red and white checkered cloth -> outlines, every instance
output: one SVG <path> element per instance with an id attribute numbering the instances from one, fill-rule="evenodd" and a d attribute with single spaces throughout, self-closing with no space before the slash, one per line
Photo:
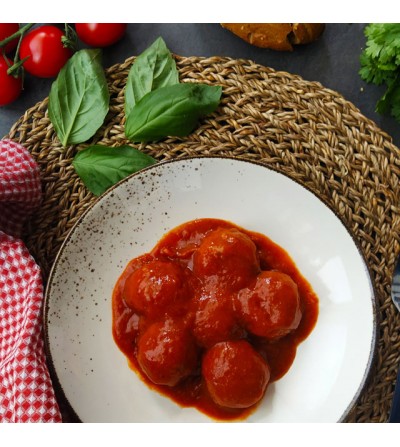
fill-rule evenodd
<path id="1" fill-rule="evenodd" d="M 24 223 L 34 209 L 39 206 L 41 199 L 41 187 L 38 167 L 27 150 L 22 146 L 10 140 L 0 140 L 0 422 L 61 422 L 61 417 L 45 360 L 41 313 L 43 298 L 43 287 L 40 269 L 19 237 Z"/>

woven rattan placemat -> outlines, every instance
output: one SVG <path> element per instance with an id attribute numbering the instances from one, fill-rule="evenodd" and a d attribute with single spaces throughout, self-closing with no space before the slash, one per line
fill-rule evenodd
<path id="1" fill-rule="evenodd" d="M 397 370 L 400 363 L 400 317 L 390 299 L 390 283 L 396 255 L 400 250 L 400 150 L 392 144 L 391 139 L 353 105 L 336 92 L 325 88 L 320 83 L 304 81 L 301 77 L 258 65 L 248 60 L 235 60 L 228 58 L 176 57 L 181 81 L 196 81 L 220 85 L 224 88 L 220 107 L 214 114 L 202 121 L 201 126 L 187 138 L 170 138 L 154 144 L 136 146 L 159 160 L 196 155 L 228 155 L 260 161 L 288 175 L 305 185 L 326 201 L 344 221 L 358 242 L 368 263 L 377 294 L 379 327 L 377 353 L 367 385 L 347 418 L 346 422 L 385 422 L 388 418 Z M 27 245 L 42 268 L 45 281 L 58 250 L 66 235 L 82 213 L 96 198 L 89 193 L 74 172 L 71 161 L 78 148 L 74 146 L 62 149 L 47 115 L 47 98 L 27 111 L 10 130 L 9 137 L 23 144 L 32 154 L 40 166 L 44 193 L 43 204 L 29 224 L 25 238 Z M 109 145 L 127 144 L 124 135 L 124 88 L 128 71 L 134 59 L 130 58 L 123 63 L 113 66 L 106 71 L 111 93 L 111 108 L 104 125 L 90 143 L 96 142 Z M 66 421 L 70 420 L 68 410 L 63 410 Z"/>

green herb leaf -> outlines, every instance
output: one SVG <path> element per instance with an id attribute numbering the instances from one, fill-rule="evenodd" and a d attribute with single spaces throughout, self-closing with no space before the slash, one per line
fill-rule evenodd
<path id="1" fill-rule="evenodd" d="M 383 96 L 379 100 L 377 103 L 376 108 L 377 113 L 384 114 L 390 113 L 396 120 L 400 122 L 400 83 L 396 80 L 389 85 L 387 90 Z"/>
<path id="2" fill-rule="evenodd" d="M 222 88 L 218 86 L 211 86 L 195 83 L 182 83 L 171 86 L 160 88 L 145 95 L 132 109 L 127 118 L 125 129 L 125 133 L 128 139 L 135 142 L 141 142 L 154 141 L 169 136 L 186 136 L 194 129 L 198 122 L 199 118 L 214 111 L 218 107 L 222 91 Z"/>
<path id="3" fill-rule="evenodd" d="M 157 162 L 150 156 L 136 149 L 126 145 L 118 147 L 110 147 L 99 145 L 93 145 L 77 153 L 72 162 L 76 172 L 82 180 L 87 188 L 95 195 L 100 195 L 113 185 L 129 175 Z"/>
<path id="4" fill-rule="evenodd" d="M 398 122 L 400 119 L 400 23 L 382 23 L 380 24 L 369 24 L 365 29 L 366 43 L 366 47 L 360 55 L 360 61 L 361 67 L 359 73 L 361 78 L 367 82 L 372 83 L 377 85 L 386 84 L 387 90 L 377 103 L 376 107 L 376 111 L 381 114 L 390 113 Z"/>
<path id="5" fill-rule="evenodd" d="M 150 92 L 159 88 L 179 83 L 179 76 L 175 62 L 163 39 L 160 36 L 155 42 L 140 55 L 135 60 L 129 72 L 125 92 L 125 112 L 128 116 L 135 104 L 145 95 Z"/>
<path id="6" fill-rule="evenodd" d="M 49 117 L 63 146 L 85 142 L 94 135 L 103 123 L 109 109 L 109 93 L 107 83 L 101 61 L 101 50 L 85 50 L 77 51 L 61 70 L 58 76 L 52 85 L 49 97 Z"/>
<path id="7" fill-rule="evenodd" d="M 391 108 L 391 106 L 394 96 L 395 93 L 398 88 L 397 84 L 396 83 L 395 81 L 391 82 L 383 96 L 379 99 L 376 105 L 376 112 L 382 114 L 386 114 L 390 112 Z"/>

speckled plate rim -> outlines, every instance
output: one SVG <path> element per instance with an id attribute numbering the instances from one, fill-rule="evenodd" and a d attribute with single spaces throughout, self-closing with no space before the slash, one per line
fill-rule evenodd
<path id="1" fill-rule="evenodd" d="M 372 308 L 373 330 L 368 360 L 366 364 L 363 376 L 360 382 L 359 386 L 350 402 L 337 422 L 339 423 L 344 422 L 347 416 L 354 408 L 359 398 L 367 386 L 377 352 L 378 344 L 378 327 L 377 296 L 375 284 L 372 280 L 372 275 L 371 270 L 366 260 L 360 244 L 346 223 L 333 207 L 328 203 L 326 199 L 298 180 L 279 170 L 262 162 L 243 158 L 239 158 L 231 156 L 211 155 L 197 156 L 180 157 L 175 159 L 164 160 L 132 174 L 118 182 L 97 198 L 82 214 L 70 230 L 61 245 L 52 265 L 45 288 L 44 301 L 42 312 L 44 335 L 44 344 L 48 367 L 58 396 L 62 399 L 69 412 L 76 421 L 83 422 L 77 411 L 72 406 L 67 396 L 59 379 L 52 357 L 50 345 L 48 322 L 49 304 L 52 286 L 52 281 L 64 250 L 75 232 L 81 223 L 97 204 L 123 184 L 146 171 L 150 171 L 156 167 L 161 165 L 181 162 L 199 159 L 220 159 L 257 165 L 287 178 L 309 192 L 332 212 L 340 222 L 351 238 L 358 252 L 368 276 Z"/>

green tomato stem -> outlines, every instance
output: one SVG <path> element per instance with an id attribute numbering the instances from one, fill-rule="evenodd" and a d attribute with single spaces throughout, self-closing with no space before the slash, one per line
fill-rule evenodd
<path id="1" fill-rule="evenodd" d="M 76 51 L 77 47 L 78 40 L 77 35 L 74 29 L 67 23 L 65 23 L 64 26 L 64 34 L 65 34 L 61 39 L 64 47 L 67 48 L 71 49 L 72 51 Z"/>
<path id="2" fill-rule="evenodd" d="M 34 25 L 33 23 L 29 23 L 22 27 L 17 31 L 13 34 L 6 38 L 0 42 L 0 48 L 4 47 L 5 46 L 10 42 L 16 38 L 20 37 Z"/>
<path id="3" fill-rule="evenodd" d="M 9 65 L 7 72 L 8 75 L 11 75 L 15 77 L 19 77 L 20 72 L 19 74 L 20 69 L 25 61 L 30 57 L 28 56 L 21 60 L 18 60 L 11 65 Z"/>

